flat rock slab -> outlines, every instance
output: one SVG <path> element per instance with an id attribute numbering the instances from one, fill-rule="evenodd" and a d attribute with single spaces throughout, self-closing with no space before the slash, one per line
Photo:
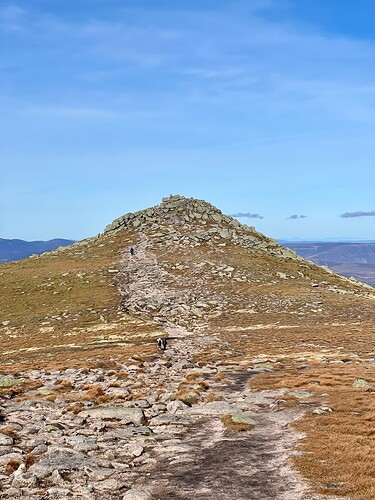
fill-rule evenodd
<path id="1" fill-rule="evenodd" d="M 134 427 L 135 428 L 129 427 L 115 430 L 103 433 L 103 435 L 98 438 L 98 442 L 108 441 L 115 440 L 128 440 L 133 436 L 149 436 L 152 434 L 152 430 L 149 428 L 144 426 Z"/>
<path id="2" fill-rule="evenodd" d="M 51 458 L 47 459 L 43 459 L 38 462 L 30 467 L 28 472 L 35 475 L 39 479 L 45 478 L 51 474 L 55 470 L 61 471 L 82 470 L 83 467 L 96 468 L 95 463 L 91 460 L 83 456 L 67 456 Z"/>
<path id="3" fill-rule="evenodd" d="M 114 419 L 123 421 L 125 423 L 131 423 L 135 425 L 142 425 L 145 421 L 145 417 L 143 411 L 139 408 L 113 407 L 103 407 L 101 408 L 96 408 L 85 410 L 79 413 L 79 417 L 86 418 L 88 417 L 94 419 L 106 420 L 110 420 Z"/>
<path id="4" fill-rule="evenodd" d="M 169 414 L 162 414 L 155 417 L 150 420 L 150 425 L 152 426 L 169 425 L 179 425 L 188 426 L 191 422 L 187 419 L 177 415 Z"/>
<path id="5" fill-rule="evenodd" d="M 231 414 L 232 421 L 235 423 L 244 424 L 248 425 L 255 426 L 256 423 L 253 418 L 254 414 L 251 412 L 236 412 Z"/>
<path id="6" fill-rule="evenodd" d="M 185 412 L 194 415 L 205 415 L 209 416 L 214 415 L 222 415 L 232 413 L 236 409 L 228 403 L 220 401 L 215 401 L 202 405 L 194 405 L 188 410 Z"/>

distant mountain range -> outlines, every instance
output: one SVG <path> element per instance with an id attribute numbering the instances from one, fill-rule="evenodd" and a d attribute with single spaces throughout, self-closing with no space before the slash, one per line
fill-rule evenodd
<path id="1" fill-rule="evenodd" d="M 74 240 L 58 239 L 54 239 L 47 241 L 32 241 L 30 242 L 18 239 L 4 239 L 0 238 L 0 263 L 2 263 L 24 259 L 33 254 L 39 254 L 53 250 L 61 246 L 67 246 L 75 242 Z"/>
<path id="2" fill-rule="evenodd" d="M 305 242 L 299 241 L 293 242 L 284 240 L 279 242 L 295 251 L 301 256 L 318 264 L 327 266 L 335 272 L 341 275 L 349 277 L 352 276 L 361 281 L 369 284 L 375 287 L 375 242 Z"/>

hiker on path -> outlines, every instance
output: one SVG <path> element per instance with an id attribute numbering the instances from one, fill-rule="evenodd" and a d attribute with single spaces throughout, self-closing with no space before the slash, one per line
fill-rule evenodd
<path id="1" fill-rule="evenodd" d="M 167 339 L 165 338 L 160 338 L 160 336 L 157 340 L 157 346 L 160 350 L 165 351 L 167 347 Z"/>
<path id="2" fill-rule="evenodd" d="M 130 247 L 130 253 L 133 257 L 135 253 L 135 251 L 133 247 Z"/>

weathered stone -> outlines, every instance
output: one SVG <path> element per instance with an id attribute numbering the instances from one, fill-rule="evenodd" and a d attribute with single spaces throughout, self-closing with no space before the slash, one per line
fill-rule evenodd
<path id="1" fill-rule="evenodd" d="M 24 379 L 16 379 L 11 376 L 7 375 L 0 375 L 0 387 L 9 387 L 21 384 L 26 380 Z"/>
<path id="2" fill-rule="evenodd" d="M 228 403 L 221 401 L 212 402 L 200 405 L 193 405 L 188 411 L 189 414 L 198 415 L 221 415 L 231 413 L 233 410 L 232 406 Z"/>
<path id="3" fill-rule="evenodd" d="M 37 477 L 37 479 L 41 479 L 46 477 L 50 475 L 55 470 L 59 471 L 63 471 L 82 470 L 84 467 L 95 468 L 95 463 L 91 460 L 87 458 L 82 455 L 74 455 L 72 456 L 66 456 L 51 458 L 44 458 L 29 468 L 29 472 Z"/>
<path id="4" fill-rule="evenodd" d="M 10 437 L 4 434 L 0 433 L 0 446 L 11 446 L 13 443 L 13 439 Z"/>
<path id="5" fill-rule="evenodd" d="M 145 417 L 143 411 L 139 408 L 113 407 L 100 407 L 82 411 L 78 415 L 83 418 L 87 418 L 88 417 L 93 419 L 110 420 L 114 419 L 123 421 L 125 423 L 132 423 L 135 425 L 142 425 L 145 421 Z"/>
<path id="6" fill-rule="evenodd" d="M 12 487 L 15 488 L 24 488 L 28 487 L 28 488 L 32 487 L 36 484 L 37 480 L 36 476 L 28 472 L 26 472 L 26 468 L 25 464 L 21 464 L 18 468 L 14 473 L 13 476 Z"/>
<path id="7" fill-rule="evenodd" d="M 189 409 L 189 406 L 179 400 L 174 400 L 176 401 L 172 401 L 167 404 L 167 411 L 172 414 L 175 414 L 180 412 L 184 412 L 184 411 Z"/>
<path id="8" fill-rule="evenodd" d="M 0 456 L 0 469 L 6 467 L 9 463 L 16 464 L 20 465 L 23 461 L 23 455 L 20 453 L 13 452 Z"/>
<path id="9" fill-rule="evenodd" d="M 128 440 L 130 437 L 139 435 L 148 436 L 152 434 L 152 430 L 150 428 L 142 426 L 137 427 L 128 427 L 120 429 L 116 429 L 112 431 L 106 432 L 101 436 L 98 439 L 99 442 L 105 441 L 118 440 L 116 439 L 123 440 Z"/>
<path id="10" fill-rule="evenodd" d="M 134 457 L 138 457 L 141 456 L 144 451 L 144 447 L 137 443 L 132 443 L 134 444 L 129 445 L 128 450 Z"/>
<path id="11" fill-rule="evenodd" d="M 220 230 L 219 234 L 221 238 L 226 239 L 230 239 L 232 234 L 230 230 L 224 228 Z"/>
<path id="12" fill-rule="evenodd" d="M 372 386 L 372 384 L 364 379 L 360 378 L 359 378 L 352 383 L 352 387 L 357 388 L 367 388 Z"/>
<path id="13" fill-rule="evenodd" d="M 333 412 L 333 411 L 330 407 L 324 406 L 325 407 L 321 407 L 314 410 L 313 411 L 312 413 L 315 414 L 319 415 Z"/>
<path id="14" fill-rule="evenodd" d="M 152 500 L 153 496 L 145 489 L 141 488 L 133 488 L 129 490 L 128 490 L 122 498 L 122 500 Z"/>
<path id="15" fill-rule="evenodd" d="M 297 390 L 295 391 L 291 391 L 287 393 L 288 396 L 292 396 L 297 398 L 300 399 L 306 399 L 314 395 L 310 392 L 305 390 Z"/>
<path id="16" fill-rule="evenodd" d="M 245 424 L 251 426 L 255 426 L 255 422 L 253 418 L 254 414 L 250 412 L 237 412 L 231 414 L 232 421 L 235 423 L 241 424 Z"/>
<path id="17" fill-rule="evenodd" d="M 179 425 L 186 426 L 190 424 L 190 422 L 188 419 L 181 417 L 177 415 L 168 414 L 166 413 L 167 414 L 162 414 L 155 417 L 150 420 L 150 425 L 152 426 L 169 425 Z"/>

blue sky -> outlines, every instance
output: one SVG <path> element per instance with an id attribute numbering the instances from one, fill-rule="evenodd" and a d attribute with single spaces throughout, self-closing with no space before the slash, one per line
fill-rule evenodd
<path id="1" fill-rule="evenodd" d="M 248 214 L 238 219 L 275 238 L 344 238 L 375 239 L 375 29 L 375 5 L 373 0 L 241 0 L 27 0 L 12 2 L 3 1 L 0 7 L 0 237 L 30 239 L 61 237 L 80 239 L 101 232 L 106 224 L 122 214 L 159 203 L 162 196 L 175 193 L 207 200 L 229 214 Z"/>

